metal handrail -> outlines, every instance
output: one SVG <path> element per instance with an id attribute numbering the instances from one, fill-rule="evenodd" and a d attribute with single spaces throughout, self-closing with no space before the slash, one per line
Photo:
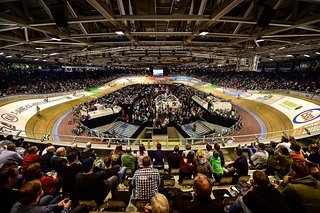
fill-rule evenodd
<path id="1" fill-rule="evenodd" d="M 70 145 L 75 142 L 82 144 L 83 143 L 87 143 L 89 141 L 93 142 L 97 144 L 106 144 L 110 145 L 114 143 L 118 143 L 120 142 L 124 145 L 138 145 L 142 143 L 148 146 L 148 147 L 156 145 L 156 143 L 160 142 L 167 146 L 191 144 L 200 145 L 217 142 L 225 144 L 227 146 L 234 146 L 240 143 L 250 143 L 254 142 L 258 140 L 262 142 L 279 141 L 282 135 L 287 134 L 295 137 L 299 139 L 309 137 L 320 133 L 320 121 L 294 129 L 264 133 L 240 135 L 229 135 L 218 137 L 208 137 L 204 136 L 200 138 L 179 138 L 159 139 L 137 138 L 110 137 L 106 138 L 102 137 L 93 137 L 83 136 L 69 135 L 59 134 L 60 140 L 54 140 L 54 135 L 47 135 L 50 133 L 32 132 L 28 132 L 21 130 L 12 130 L 0 127 L 0 133 L 8 135 L 11 134 L 17 138 L 22 137 L 28 140 L 33 140 L 31 141 L 42 143 L 47 140 L 57 145 L 60 144 L 66 145 Z"/>

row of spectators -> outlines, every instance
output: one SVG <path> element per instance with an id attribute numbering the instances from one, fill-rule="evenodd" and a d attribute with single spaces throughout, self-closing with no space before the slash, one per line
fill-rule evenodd
<path id="1" fill-rule="evenodd" d="M 112 80 L 125 75 L 140 75 L 142 72 L 133 72 L 129 70 L 115 69 L 109 70 L 103 70 L 76 72 L 45 72 L 35 71 L 13 70 L 6 72 L 0 72 L 0 96 L 5 96 L 17 94 L 39 94 L 63 92 L 70 92 L 76 90 L 82 90 L 98 86 L 106 83 Z"/>
<path id="2" fill-rule="evenodd" d="M 230 71 L 226 72 L 214 71 L 206 69 L 185 69 L 176 74 L 191 76 L 202 79 L 204 82 L 208 82 L 216 85 L 225 87 L 238 89 L 263 90 L 270 90 L 279 89 L 294 90 L 313 93 L 320 94 L 320 83 L 319 75 L 315 72 L 273 72 L 238 72 Z"/>
<path id="3" fill-rule="evenodd" d="M 4 72 L 0 72 L 0 96 L 5 96 L 15 94 L 37 94 L 42 93 L 69 92 L 75 90 L 80 90 L 101 85 L 114 79 L 121 76 L 136 75 L 143 75 L 146 73 L 142 70 L 135 70 L 120 68 L 111 68 L 108 70 L 103 70 L 76 72 L 48 72 L 16 70 L 11 70 Z M 230 71 L 226 72 L 215 71 L 203 68 L 185 68 L 172 73 L 172 75 L 182 75 L 193 76 L 207 82 L 221 86 L 239 89 L 266 90 L 280 89 L 297 90 L 299 91 L 320 94 L 320 86 L 319 75 L 314 72 L 239 72 Z"/>
<path id="4" fill-rule="evenodd" d="M 139 145 L 139 150 L 134 154 L 130 147 L 126 147 L 125 152 L 120 144 L 108 155 L 104 157 L 103 163 L 96 160 L 97 156 L 90 143 L 81 151 L 74 145 L 67 150 L 63 147 L 56 148 L 49 143 L 42 152 L 35 146 L 19 142 L 21 154 L 16 153 L 16 142 L 9 135 L 0 145 L 3 149 L 0 155 L 0 192 L 2 197 L 6 196 L 6 200 L 0 199 L 2 210 L 7 213 L 11 207 L 11 212 L 21 212 L 25 211 L 36 212 L 68 212 L 71 207 L 74 212 L 83 212 L 88 207 L 78 204 L 78 200 L 94 200 L 101 205 L 110 192 L 113 198 L 117 196 L 117 187 L 125 178 L 129 170 L 132 176 L 130 185 L 129 196 L 133 193 L 135 200 L 154 200 L 153 196 L 162 197 L 158 192 L 166 193 L 159 170 L 164 168 L 165 160 L 169 164 L 169 175 L 173 169 L 179 169 L 179 178 L 177 182 L 181 183 L 187 178 L 194 178 L 195 197 L 193 201 L 189 201 L 182 204 L 178 197 L 173 200 L 176 212 L 194 212 L 198 210 L 205 212 L 215 211 L 223 212 L 222 202 L 210 198 L 212 183 L 209 179 L 213 175 L 217 184 L 223 176 L 232 177 L 235 184 L 240 176 L 248 175 L 248 164 L 247 157 L 243 154 L 244 150 L 249 153 L 249 163 L 255 169 L 267 168 L 266 172 L 254 171 L 250 189 L 236 200 L 229 212 L 274 212 L 315 212 L 319 209 L 320 199 L 319 165 L 320 161 L 319 144 L 310 144 L 304 152 L 292 136 L 284 136 L 278 144 L 274 143 L 268 147 L 260 142 L 255 149 L 255 143 L 250 147 L 236 147 L 235 152 L 237 157 L 235 161 L 227 163 L 224 160 L 224 155 L 217 143 L 213 146 L 207 143 L 206 150 L 192 150 L 191 145 L 186 145 L 186 150 L 179 152 L 179 147 L 175 147 L 173 153 L 166 155 L 159 142 L 153 155 L 149 157 L 149 153 L 143 145 Z M 272 185 L 269 180 L 267 174 L 278 173 L 283 179 L 280 185 Z"/>

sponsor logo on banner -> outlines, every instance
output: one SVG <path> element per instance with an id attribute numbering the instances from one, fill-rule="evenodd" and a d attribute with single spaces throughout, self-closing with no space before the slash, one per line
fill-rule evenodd
<path id="1" fill-rule="evenodd" d="M 128 80 L 126 79 L 118 79 L 120 80 L 116 80 L 115 83 L 116 85 L 121 84 L 128 82 Z"/>
<path id="2" fill-rule="evenodd" d="M 65 96 L 60 98 L 48 100 L 47 102 L 42 101 L 30 103 L 13 110 L 14 111 L 11 111 L 12 114 L 17 115 L 21 114 L 22 113 L 35 106 L 37 106 L 50 103 L 73 99 L 71 96 Z"/>
<path id="3" fill-rule="evenodd" d="M 240 93 L 240 97 L 244 98 L 248 98 L 252 96 L 252 93 Z"/>
<path id="4" fill-rule="evenodd" d="M 313 108 L 315 109 L 310 109 L 302 112 L 295 116 L 293 120 L 294 123 L 296 124 L 300 124 L 312 121 L 320 117 L 320 108 Z"/>
<path id="5" fill-rule="evenodd" d="M 80 93 L 77 93 L 72 96 L 77 97 L 81 97 L 79 98 L 84 97 L 85 97 L 85 95 Z M 106 89 L 107 89 L 107 88 L 106 87 Z"/>
<path id="6" fill-rule="evenodd" d="M 247 92 L 247 90 L 240 89 L 236 89 L 228 87 L 222 87 L 224 86 L 220 87 L 226 90 L 238 92 Z"/>
<path id="7" fill-rule="evenodd" d="M 280 104 L 280 105 L 290 110 L 297 110 L 302 108 L 303 106 L 292 102 L 290 101 L 285 101 Z"/>
<path id="8" fill-rule="evenodd" d="M 16 130 L 16 127 L 15 126 L 4 122 L 0 122 L 0 124 L 5 126 L 7 129 Z"/>
<path id="9" fill-rule="evenodd" d="M 169 77 L 170 80 L 182 81 L 189 82 L 193 79 L 190 77 L 186 77 L 182 76 L 180 77 Z"/>
<path id="10" fill-rule="evenodd" d="M 18 121 L 18 117 L 12 114 L 8 113 L 5 113 L 1 115 L 1 118 L 5 120 L 5 121 L 12 122 L 17 122 Z"/>
<path id="11" fill-rule="evenodd" d="M 246 98 L 251 97 L 252 95 L 251 93 L 243 92 L 239 92 L 232 90 L 225 90 L 224 88 L 223 93 L 237 97 Z"/>
<path id="12" fill-rule="evenodd" d="M 274 96 L 269 94 L 267 95 L 261 96 L 256 99 L 260 100 L 258 99 L 262 100 L 260 99 L 264 100 L 268 100 L 272 98 Z"/>

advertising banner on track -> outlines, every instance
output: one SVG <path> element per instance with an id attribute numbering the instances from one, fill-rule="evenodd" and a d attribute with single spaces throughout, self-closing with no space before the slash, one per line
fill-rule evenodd
<path id="1" fill-rule="evenodd" d="M 119 78 L 121 79 L 118 79 L 115 81 L 114 82 L 115 85 L 117 85 L 129 82 L 128 79 L 124 78 Z"/>
<path id="2" fill-rule="evenodd" d="M 252 96 L 254 94 L 250 93 L 241 91 L 233 90 L 225 89 L 221 88 L 217 88 L 216 90 L 226 94 L 229 95 L 240 98 L 248 98 Z"/>
<path id="3" fill-rule="evenodd" d="M 251 94 L 253 95 L 245 99 L 247 99 L 252 100 L 260 102 L 264 104 L 271 105 L 281 99 L 285 97 L 281 95 L 268 94 L 264 94 L 258 93 L 260 94 Z"/>
<path id="4" fill-rule="evenodd" d="M 178 81 L 189 82 L 193 79 L 191 77 L 183 76 L 172 76 L 168 78 L 173 81 Z"/>
<path id="5" fill-rule="evenodd" d="M 64 103 L 81 98 L 85 96 L 91 95 L 91 93 L 87 92 L 76 93 L 75 97 L 73 94 L 67 95 L 59 96 L 42 99 L 32 99 L 19 101 L 4 105 L 0 107 L 0 126 L 13 131 L 18 130 L 25 130 L 25 126 L 30 118 L 35 115 L 36 115 L 38 106 L 40 109 L 40 116 L 41 114 L 41 110 L 51 107 L 58 104 Z M 25 136 L 24 133 L 21 133 L 21 136 Z"/>
<path id="6" fill-rule="evenodd" d="M 296 98 L 292 97 L 285 96 L 279 100 L 271 105 L 273 107 L 282 112 L 290 119 L 293 124 L 294 128 L 297 128 L 302 126 L 307 125 L 312 122 L 316 122 L 320 120 L 320 106 L 311 102 Z"/>

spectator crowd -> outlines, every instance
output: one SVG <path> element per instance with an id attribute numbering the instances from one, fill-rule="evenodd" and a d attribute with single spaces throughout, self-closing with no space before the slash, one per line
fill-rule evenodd
<path id="1" fill-rule="evenodd" d="M 239 146 L 234 149 L 237 158 L 232 162 L 225 162 L 224 154 L 217 143 L 207 144 L 205 149 L 193 150 L 190 144 L 186 144 L 185 150 L 181 153 L 178 146 L 174 147 L 174 151 L 167 154 L 162 150 L 161 142 L 157 144 L 156 151 L 152 153 L 140 143 L 138 152 L 134 153 L 129 145 L 123 150 L 122 145 L 118 145 L 107 155 L 98 157 L 90 142 L 86 143 L 86 148 L 82 150 L 78 149 L 76 143 L 68 148 L 55 146 L 48 144 L 40 150 L 38 146 L 19 140 L 15 140 L 10 136 L 0 138 L 0 194 L 3 199 L 0 200 L 1 211 L 14 213 L 19 212 L 89 212 L 89 206 L 82 201 L 94 200 L 96 204 L 100 206 L 104 204 L 107 198 L 125 200 L 129 200 L 132 194 L 134 200 L 148 203 L 143 207 L 145 212 L 224 212 L 226 209 L 216 193 L 213 185 L 219 185 L 225 178 L 231 178 L 233 184 L 237 184 L 240 179 L 248 175 L 249 169 L 255 170 L 245 191 L 243 189 L 227 211 L 232 212 L 317 212 L 320 207 L 320 179 L 319 166 L 320 162 L 319 143 L 313 143 L 306 147 L 302 147 L 293 137 L 284 135 L 278 143 L 273 142 L 269 145 L 262 143 L 254 143 L 249 146 Z M 171 179 L 175 170 L 178 170 L 178 183 L 183 185 L 185 181 L 192 179 L 194 195 L 190 200 L 179 188 L 166 188 L 164 182 L 167 178 Z M 129 189 L 124 197 L 118 189 L 125 181 L 129 181 Z M 282 181 L 275 183 L 271 183 L 268 177 L 276 177 Z M 160 172 L 165 170 L 165 162 L 168 162 L 168 173 Z M 211 193 L 215 194 L 215 199 L 211 198 Z"/>
<path id="2" fill-rule="evenodd" d="M 72 72 L 54 71 L 50 72 L 27 70 L 7 70 L 0 73 L 0 96 L 6 96 L 16 94 L 37 94 L 44 93 L 67 92 L 75 90 L 81 90 L 101 85 L 121 76 L 138 75 L 144 75 L 147 73 L 142 69 L 120 68 L 108 68 L 101 70 L 89 71 L 79 70 Z M 240 72 L 230 71 L 223 72 L 219 70 L 215 71 L 207 68 L 182 68 L 170 72 L 170 75 L 183 75 L 195 77 L 209 83 L 224 87 L 237 89 L 264 90 L 274 90 L 279 89 L 294 90 L 316 94 L 320 95 L 320 86 L 319 75 L 314 72 L 251 72 L 245 71 Z"/>

